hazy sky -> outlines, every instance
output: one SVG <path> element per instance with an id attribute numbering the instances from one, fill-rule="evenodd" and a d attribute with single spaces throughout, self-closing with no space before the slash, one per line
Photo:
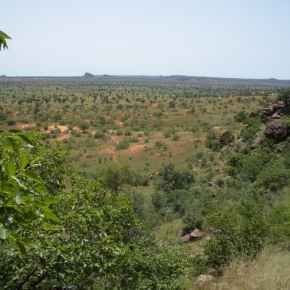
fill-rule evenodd
<path id="1" fill-rule="evenodd" d="M 82 0 L 1 0 L 1 20 L 0 29 L 13 38 L 7 42 L 10 49 L 0 51 L 0 75 L 15 76 L 80 76 L 87 72 L 97 75 L 105 74 L 124 75 L 183 75 L 244 78 L 267 78 L 290 79 L 290 0 L 284 0 Z"/>

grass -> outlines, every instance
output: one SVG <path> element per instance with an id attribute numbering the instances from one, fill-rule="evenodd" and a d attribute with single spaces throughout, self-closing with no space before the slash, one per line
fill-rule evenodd
<path id="1" fill-rule="evenodd" d="M 217 283 L 213 283 L 199 288 L 194 283 L 187 289 L 205 289 L 212 290 L 210 289 L 229 290 L 262 290 L 271 289 L 276 290 L 280 289 L 283 290 L 290 289 L 290 274 L 289 270 L 290 266 L 290 253 L 288 252 L 280 251 L 276 248 L 271 247 L 264 250 L 257 259 L 250 261 L 235 261 L 231 263 L 222 276 L 217 279 Z"/>

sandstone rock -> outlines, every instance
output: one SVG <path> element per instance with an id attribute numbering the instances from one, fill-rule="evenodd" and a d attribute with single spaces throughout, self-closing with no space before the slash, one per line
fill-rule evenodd
<path id="1" fill-rule="evenodd" d="M 286 107 L 287 107 L 285 103 L 282 101 L 277 101 L 279 102 L 275 102 L 272 104 L 272 108 L 262 108 L 261 113 L 261 118 L 268 117 L 266 116 L 271 116 L 272 119 L 278 119 L 282 116 L 284 115 Z"/>
<path id="2" fill-rule="evenodd" d="M 200 238 L 204 236 L 204 233 L 198 229 L 197 228 L 195 229 L 190 234 L 191 238 L 194 239 Z"/>
<path id="3" fill-rule="evenodd" d="M 184 235 L 181 239 L 182 242 L 189 242 L 191 240 L 191 236 L 188 234 L 186 235 Z"/>
<path id="4" fill-rule="evenodd" d="M 279 102 L 274 102 L 272 106 L 272 108 L 273 112 L 277 112 L 279 110 L 286 108 L 286 104 L 282 101 L 277 101 Z"/>
<path id="5" fill-rule="evenodd" d="M 210 243 L 211 242 L 216 238 L 210 237 L 206 237 L 206 239 L 205 240 Z"/>
<path id="6" fill-rule="evenodd" d="M 201 275 L 197 278 L 197 282 L 199 285 L 203 285 L 209 283 L 216 282 L 216 280 L 213 276 L 209 275 Z"/>
<path id="7" fill-rule="evenodd" d="M 287 124 L 281 120 L 277 119 L 271 121 L 266 124 L 266 128 L 264 132 L 264 134 L 267 138 L 272 139 L 276 141 L 282 141 L 286 139 L 287 137 Z"/>
<path id="8" fill-rule="evenodd" d="M 261 114 L 261 118 L 263 116 L 272 116 L 273 112 L 274 113 L 272 108 L 262 108 Z"/>
<path id="9" fill-rule="evenodd" d="M 277 112 L 273 114 L 271 118 L 272 119 L 280 119 L 281 117 Z"/>

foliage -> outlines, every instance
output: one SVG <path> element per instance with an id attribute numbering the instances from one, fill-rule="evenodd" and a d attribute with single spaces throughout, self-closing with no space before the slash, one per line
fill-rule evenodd
<path id="1" fill-rule="evenodd" d="M 263 247 L 266 236 L 267 224 L 263 216 L 263 204 L 250 201 L 243 201 L 241 204 L 226 212 L 218 212 L 209 216 L 208 219 L 208 224 L 221 231 L 215 240 L 205 245 L 205 255 L 207 256 L 208 262 L 211 267 L 217 268 L 226 264 L 235 258 L 246 257 L 255 258 Z"/>
<path id="2" fill-rule="evenodd" d="M 6 133 L 1 132 L 0 145 L 0 176 L 1 180 L 0 187 L 0 241 L 3 246 L 10 244 L 16 244 L 24 255 L 26 252 L 25 246 L 32 244 L 31 235 L 24 234 L 23 229 L 29 230 L 31 225 L 31 221 L 34 221 L 35 226 L 45 228 L 54 227 L 44 221 L 58 221 L 57 216 L 51 211 L 50 206 L 58 202 L 59 199 L 51 196 L 50 187 L 46 185 L 37 170 L 43 167 L 42 162 L 42 158 L 38 156 L 34 157 L 32 154 L 37 143 L 37 139 L 33 136 L 25 135 L 18 131 L 11 131 Z"/>
<path id="3" fill-rule="evenodd" d="M 278 205 L 274 208 L 270 210 L 269 215 L 268 221 L 269 225 L 269 239 L 270 243 L 276 244 L 280 243 L 284 243 L 289 246 L 290 230 L 290 216 L 289 207 L 290 203 L 288 197 L 287 199 L 282 201 L 281 204 Z"/>
<path id="4" fill-rule="evenodd" d="M 127 248 L 126 244 L 130 241 L 130 230 L 139 226 L 134 214 L 126 197 L 124 196 L 117 199 L 113 197 L 106 197 L 104 192 L 98 183 L 89 183 L 82 178 L 74 177 L 73 181 L 74 185 L 73 192 L 61 195 L 61 201 L 55 209 L 62 218 L 58 223 L 60 231 L 47 228 L 48 232 L 31 229 L 36 241 L 36 247 L 25 256 L 20 256 L 9 250 L 2 253 L 1 268 L 5 280 L 3 282 L 7 289 L 15 288 L 15 285 L 23 284 L 27 288 L 32 288 L 40 284 L 47 289 L 55 285 L 62 287 L 73 284 L 78 288 L 84 285 L 90 289 L 96 282 L 95 274 L 99 277 L 104 277 L 108 275 L 116 275 L 122 270 L 122 266 L 126 262 Z M 13 267 L 18 269 L 18 275 L 13 271 Z"/>
<path id="5" fill-rule="evenodd" d="M 284 88 L 280 90 L 279 90 L 276 100 L 277 101 L 282 101 L 287 105 L 285 106 L 289 106 L 290 104 L 290 89 L 288 88 Z"/>
<path id="6" fill-rule="evenodd" d="M 244 111 L 241 111 L 237 114 L 234 116 L 234 120 L 239 123 L 243 123 L 243 124 L 247 123 L 248 117 L 247 113 L 243 110 Z"/>
<path id="7" fill-rule="evenodd" d="M 130 147 L 130 142 L 128 138 L 123 138 L 120 142 L 115 145 L 115 148 L 118 150 L 126 149 Z"/>
<path id="8" fill-rule="evenodd" d="M 290 170 L 288 169 L 283 168 L 282 164 L 281 163 L 272 161 L 267 167 L 263 169 L 259 175 L 257 176 L 258 182 L 258 184 L 266 189 L 270 189 L 274 191 L 278 191 L 277 190 L 282 188 L 288 184 L 290 176 Z"/>
<path id="9" fill-rule="evenodd" d="M 11 39 L 9 36 L 2 31 L 0 31 L 0 51 L 1 49 L 2 45 L 4 49 L 7 48 L 8 50 L 8 46 L 6 40 L 7 39 Z"/>
<path id="10" fill-rule="evenodd" d="M 248 141 L 252 141 L 254 138 L 255 134 L 259 131 L 261 122 L 260 119 L 256 118 L 257 119 L 251 119 L 251 121 L 248 126 L 241 130 L 241 137 L 242 137 L 244 142 Z"/>
<path id="11" fill-rule="evenodd" d="M 157 189 L 162 190 L 165 192 L 172 190 L 180 189 L 184 189 L 188 190 L 190 186 L 194 181 L 194 176 L 192 172 L 186 169 L 180 170 L 176 170 L 173 163 L 168 163 L 161 168 L 161 177 L 158 181 L 156 187 L 157 185 Z"/>
<path id="12" fill-rule="evenodd" d="M 121 167 L 117 167 L 109 166 L 101 172 L 101 176 L 103 177 L 104 181 L 105 184 L 110 191 L 116 195 L 119 195 L 126 184 L 128 185 L 132 185 L 134 180 L 134 176 L 132 171 L 128 165 L 122 165 Z"/>

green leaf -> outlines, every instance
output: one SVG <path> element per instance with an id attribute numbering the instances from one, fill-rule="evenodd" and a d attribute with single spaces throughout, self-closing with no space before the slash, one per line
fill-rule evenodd
<path id="1" fill-rule="evenodd" d="M 11 151 L 7 150 L 9 149 L 4 149 L 2 153 L 3 153 L 3 157 L 5 157 L 5 159 L 10 160 L 12 158 L 12 154 Z"/>
<path id="2" fill-rule="evenodd" d="M 6 164 L 6 168 L 8 179 L 10 179 L 16 172 L 16 165 L 12 163 L 8 163 Z"/>
<path id="3" fill-rule="evenodd" d="M 13 188 L 9 186 L 6 186 L 2 188 L 2 192 L 7 193 L 13 195 L 15 195 L 17 192 L 18 191 Z"/>
<path id="4" fill-rule="evenodd" d="M 46 217 L 52 220 L 58 222 L 56 221 L 60 221 L 59 220 L 55 214 L 47 207 L 45 208 L 41 208 L 42 211 L 45 216 Z"/>
<path id="5" fill-rule="evenodd" d="M 42 209 L 43 208 L 47 208 L 47 204 L 41 201 L 37 200 L 35 200 L 31 201 L 32 204 L 37 207 Z"/>
<path id="6" fill-rule="evenodd" d="M 21 180 L 15 176 L 11 177 L 16 181 L 19 186 L 20 187 L 26 189 L 27 189 L 26 185 L 21 181 L 23 180 Z M 13 187 L 15 188 L 14 184 Z"/>
<path id="7" fill-rule="evenodd" d="M 55 231 L 59 230 L 57 227 L 50 224 L 44 223 L 42 226 L 44 230 L 49 231 Z"/>
<path id="8" fill-rule="evenodd" d="M 35 143 L 35 139 L 31 137 L 32 138 L 29 138 L 26 136 L 22 134 L 20 134 L 16 135 L 20 137 L 29 144 L 33 146 Z"/>
<path id="9" fill-rule="evenodd" d="M 26 151 L 20 158 L 20 165 L 19 169 L 21 170 L 25 168 L 28 163 L 28 154 Z"/>
<path id="10" fill-rule="evenodd" d="M 17 240 L 16 243 L 16 244 L 18 247 L 22 255 L 26 255 L 27 253 L 26 249 L 24 245 L 21 241 Z"/>
<path id="11" fill-rule="evenodd" d="M 6 139 L 7 144 L 9 148 L 14 150 L 15 152 L 19 153 L 19 147 L 15 138 L 13 137 L 7 136 Z"/>
<path id="12" fill-rule="evenodd" d="M 31 166 L 32 165 L 33 165 L 37 162 L 41 160 L 41 158 L 39 157 L 37 157 L 33 159 L 30 161 Z"/>
<path id="13" fill-rule="evenodd" d="M 34 181 L 38 183 L 42 183 L 43 182 L 36 172 L 28 170 L 29 171 L 26 171 L 22 174 L 26 177 L 33 180 Z"/>
<path id="14" fill-rule="evenodd" d="M 0 238 L 3 239 L 8 239 L 6 238 L 10 235 L 10 231 L 6 229 L 0 228 Z"/>
<path id="15" fill-rule="evenodd" d="M 58 203 L 60 200 L 59 198 L 51 197 L 46 197 L 48 198 L 44 198 L 43 202 L 44 201 L 47 205 L 54 204 Z"/>
<path id="16" fill-rule="evenodd" d="M 35 187 L 35 190 L 39 193 L 44 194 L 48 193 L 47 189 L 43 186 L 41 185 L 39 185 Z"/>
<path id="17" fill-rule="evenodd" d="M 24 213 L 23 218 L 28 221 L 32 220 L 31 219 L 35 217 L 35 213 L 30 209 Z"/>
<path id="18" fill-rule="evenodd" d="M 11 39 L 7 34 L 2 31 L 0 31 L 0 37 L 2 37 L 6 39 Z"/>
<path id="19" fill-rule="evenodd" d="M 17 194 L 14 198 L 16 203 L 19 204 L 21 204 L 23 202 L 23 198 L 21 194 Z"/>

